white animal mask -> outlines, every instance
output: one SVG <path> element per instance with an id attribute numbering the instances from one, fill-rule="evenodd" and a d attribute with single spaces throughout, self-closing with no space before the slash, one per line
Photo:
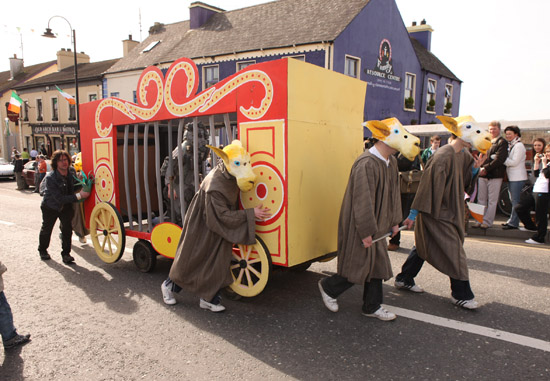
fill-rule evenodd
<path id="1" fill-rule="evenodd" d="M 389 118 L 381 121 L 374 120 L 363 123 L 372 133 L 373 137 L 383 142 L 394 149 L 398 151 L 409 160 L 413 161 L 420 151 L 420 139 L 408 132 L 402 125 L 397 118 Z"/>
<path id="2" fill-rule="evenodd" d="M 242 143 L 238 140 L 233 140 L 231 144 L 226 146 L 222 150 L 218 148 L 207 145 L 207 147 L 213 150 L 217 155 L 221 157 L 228 172 L 236 178 L 238 187 L 244 192 L 248 192 L 254 188 L 256 177 L 252 169 L 250 157 L 249 153 L 243 148 Z"/>

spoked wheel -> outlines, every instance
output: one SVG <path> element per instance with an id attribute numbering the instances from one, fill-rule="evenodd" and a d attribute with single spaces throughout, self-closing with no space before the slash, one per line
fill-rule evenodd
<path id="1" fill-rule="evenodd" d="M 155 267 L 157 254 L 149 241 L 139 240 L 135 244 L 133 248 L 133 259 L 135 264 L 140 271 L 146 273 L 152 271 Z"/>
<path id="2" fill-rule="evenodd" d="M 234 246 L 232 255 L 233 255 L 232 261 L 230 267 L 234 282 L 229 287 L 237 294 L 246 297 L 252 297 L 257 295 L 263 291 L 270 277 L 272 264 L 271 257 L 267 248 L 263 242 L 257 237 L 255 245 L 238 245 Z"/>
<path id="3" fill-rule="evenodd" d="M 125 231 L 122 219 L 119 213 L 113 205 L 107 202 L 103 202 L 96 205 L 93 210 L 90 217 L 90 234 L 95 251 L 102 261 L 109 263 L 115 263 L 121 258 L 125 248 Z"/>

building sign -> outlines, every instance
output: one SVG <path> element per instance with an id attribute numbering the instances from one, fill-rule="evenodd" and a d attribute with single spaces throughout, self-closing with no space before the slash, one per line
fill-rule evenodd
<path id="1" fill-rule="evenodd" d="M 383 39 L 380 44 L 379 51 L 376 64 L 374 69 L 365 69 L 366 74 L 379 78 L 383 80 L 387 80 L 397 82 L 401 82 L 401 77 L 395 75 L 394 72 L 392 58 L 392 50 L 391 45 L 388 39 Z M 380 87 L 385 87 L 383 86 L 377 86 Z"/>
<path id="2" fill-rule="evenodd" d="M 62 126 L 46 125 L 41 126 L 32 126 L 33 134 L 48 134 L 69 135 L 76 135 L 78 129 L 74 126 Z"/>

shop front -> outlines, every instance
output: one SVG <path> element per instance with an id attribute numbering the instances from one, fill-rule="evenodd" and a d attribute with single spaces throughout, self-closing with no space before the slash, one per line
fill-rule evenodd
<path id="1" fill-rule="evenodd" d="M 38 125 L 31 125 L 32 133 L 32 139 L 34 145 L 40 153 L 45 154 L 49 157 L 55 150 L 62 149 L 66 150 L 71 156 L 78 153 L 78 142 L 79 132 L 76 125 L 65 125 L 43 124 Z"/>

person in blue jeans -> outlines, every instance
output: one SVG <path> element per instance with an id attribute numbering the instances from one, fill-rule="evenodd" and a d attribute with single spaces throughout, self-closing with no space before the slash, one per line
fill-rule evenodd
<path id="1" fill-rule="evenodd" d="M 10 349 L 22 345 L 30 341 L 30 334 L 21 335 L 17 333 L 17 331 L 13 323 L 13 317 L 11 309 L 4 292 L 4 287 L 2 275 L 8 270 L 5 265 L 0 260 L 0 334 L 2 338 L 4 349 Z"/>

